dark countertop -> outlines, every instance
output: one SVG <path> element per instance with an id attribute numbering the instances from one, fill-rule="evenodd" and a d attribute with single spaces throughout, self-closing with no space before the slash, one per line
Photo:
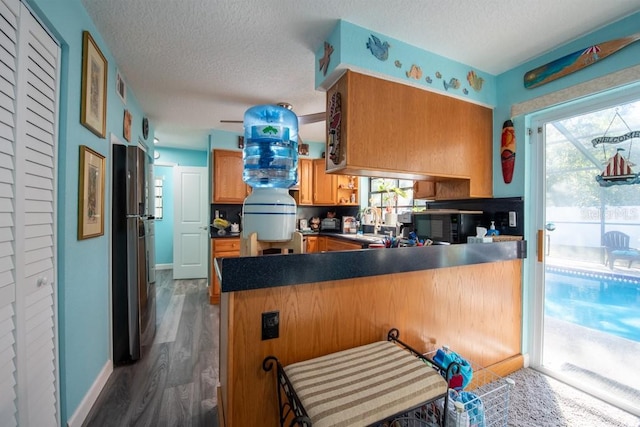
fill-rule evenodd
<path id="1" fill-rule="evenodd" d="M 220 279 L 222 292 L 242 291 L 272 287 L 393 274 L 399 273 L 520 259 L 527 258 L 527 242 L 522 240 L 505 242 L 430 246 L 422 247 L 405 247 L 385 249 L 370 249 L 302 254 L 276 255 L 266 255 L 255 257 L 225 258 L 216 258 L 216 272 Z"/>
<path id="2" fill-rule="evenodd" d="M 379 238 L 372 238 L 370 234 L 366 235 L 370 237 L 363 237 L 356 234 L 345 234 L 325 231 L 323 232 L 304 232 L 302 236 L 324 236 L 353 242 L 362 243 L 362 248 L 367 248 L 370 243 L 381 243 L 385 236 L 384 234 L 379 234 Z M 227 233 L 223 235 L 217 235 L 217 229 L 212 227 L 210 233 L 210 238 L 241 238 L 240 233 Z"/>

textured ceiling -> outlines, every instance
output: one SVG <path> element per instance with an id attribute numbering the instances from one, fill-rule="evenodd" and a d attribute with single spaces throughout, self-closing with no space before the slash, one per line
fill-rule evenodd
<path id="1" fill-rule="evenodd" d="M 292 103 L 297 114 L 309 114 L 323 111 L 325 102 L 324 93 L 314 90 L 314 53 L 341 19 L 496 75 L 567 42 L 640 9 L 640 0 L 446 0 L 321 0 L 81 0 L 110 49 L 128 86 L 155 127 L 157 137 L 166 145 L 206 148 L 206 135 L 212 128 L 241 132 L 241 124 L 220 124 L 221 119 L 242 119 L 245 110 L 252 105 L 284 101 Z M 301 136 L 309 141 L 324 141 L 324 123 L 300 126 Z"/>

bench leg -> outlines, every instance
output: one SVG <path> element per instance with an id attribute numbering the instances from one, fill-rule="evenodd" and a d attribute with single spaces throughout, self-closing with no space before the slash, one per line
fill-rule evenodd
<path id="1" fill-rule="evenodd" d="M 289 427 L 312 427 L 312 423 L 289 381 L 283 367 L 275 356 L 267 356 L 263 361 L 262 367 L 264 371 L 269 372 L 275 363 L 276 367 L 277 393 L 278 398 L 279 418 L 280 427 L 285 427 L 286 420 L 292 415 L 294 415 L 294 419 L 290 422 Z"/>

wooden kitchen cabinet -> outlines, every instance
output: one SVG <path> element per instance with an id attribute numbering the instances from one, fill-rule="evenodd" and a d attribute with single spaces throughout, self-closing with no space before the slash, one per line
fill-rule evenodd
<path id="1" fill-rule="evenodd" d="M 215 269 L 215 258 L 222 257 L 240 257 L 240 238 L 213 238 L 211 241 L 211 267 L 209 292 L 210 300 L 210 304 L 219 304 L 220 300 L 220 284 Z"/>
<path id="2" fill-rule="evenodd" d="M 435 182 L 429 181 L 415 181 L 413 187 L 413 199 L 434 199 L 436 195 L 436 189 Z"/>
<path id="3" fill-rule="evenodd" d="M 359 206 L 358 187 L 358 178 L 354 176 L 348 175 L 339 175 L 336 177 L 337 183 L 337 205 L 355 206 Z"/>
<path id="4" fill-rule="evenodd" d="M 305 235 L 304 239 L 306 243 L 305 248 L 305 253 L 314 253 L 319 252 L 318 247 L 318 236 Z"/>
<path id="5" fill-rule="evenodd" d="M 355 250 L 362 249 L 362 243 L 356 243 L 348 242 L 344 240 L 327 237 L 326 240 L 326 247 L 325 251 L 336 251 Z"/>
<path id="6" fill-rule="evenodd" d="M 333 205 L 337 204 L 337 176 L 328 174 L 325 171 L 325 159 L 315 159 L 312 161 L 313 189 L 313 205 Z"/>
<path id="7" fill-rule="evenodd" d="M 313 205 L 313 163 L 312 159 L 298 159 L 298 183 L 296 187 L 292 192 L 292 195 L 296 201 L 297 205 Z"/>
<path id="8" fill-rule="evenodd" d="M 247 196 L 250 192 L 250 187 L 245 184 L 242 178 L 243 168 L 242 151 L 220 150 L 213 150 L 213 203 L 232 204 L 242 204 Z"/>
<path id="9" fill-rule="evenodd" d="M 330 104 L 333 94 L 340 93 L 342 112 L 339 144 L 335 161 L 330 156 L 334 148 L 327 143 L 327 172 L 332 173 L 433 181 L 436 198 L 492 197 L 492 179 L 493 113 L 490 108 L 430 91 L 357 73 L 348 70 L 327 92 L 327 111 L 331 111 Z"/>

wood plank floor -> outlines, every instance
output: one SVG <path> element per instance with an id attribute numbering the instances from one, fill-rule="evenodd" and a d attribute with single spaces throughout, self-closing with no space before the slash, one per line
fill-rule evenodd
<path id="1" fill-rule="evenodd" d="M 143 358 L 134 364 L 115 368 L 82 426 L 217 426 L 217 410 L 216 387 L 219 377 L 218 368 L 219 340 L 218 336 L 219 306 L 210 306 L 206 279 L 190 280 L 172 280 L 172 270 L 158 270 L 156 277 L 156 316 L 157 328 L 153 343 L 145 349 Z"/>

